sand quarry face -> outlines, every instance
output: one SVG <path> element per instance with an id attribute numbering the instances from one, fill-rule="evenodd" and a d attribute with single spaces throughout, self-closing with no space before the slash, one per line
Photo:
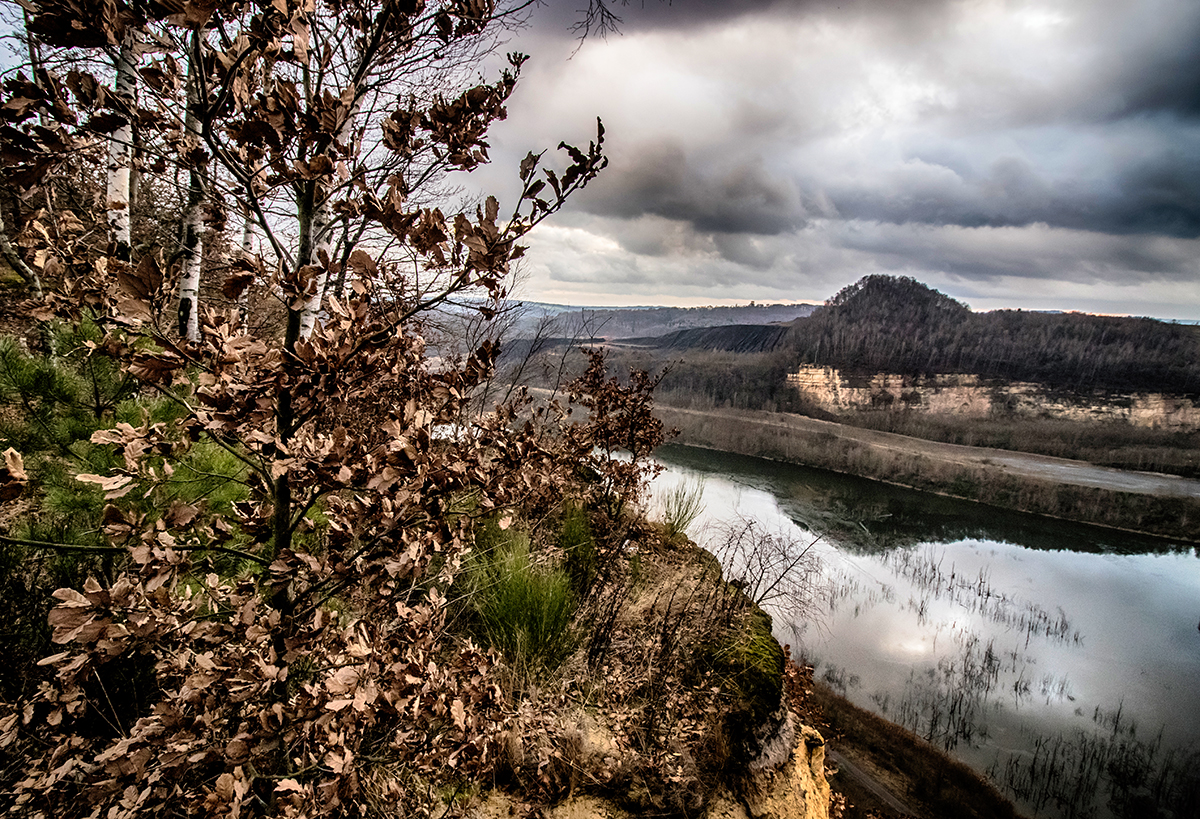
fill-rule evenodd
<path id="1" fill-rule="evenodd" d="M 1122 422 L 1139 427 L 1187 432 L 1200 429 L 1200 404 L 1191 399 L 1154 393 L 1075 395 L 1051 390 L 1034 383 L 984 381 L 973 375 L 948 374 L 925 376 L 906 376 L 884 373 L 861 377 L 851 377 L 829 367 L 803 367 L 788 376 L 788 382 L 813 403 L 830 412 L 842 412 L 878 408 L 885 406 L 903 407 L 932 414 L 949 414 L 979 418 L 1000 415 L 1085 422 Z"/>

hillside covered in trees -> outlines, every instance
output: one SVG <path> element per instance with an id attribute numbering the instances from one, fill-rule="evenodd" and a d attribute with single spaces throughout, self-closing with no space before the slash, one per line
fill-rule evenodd
<path id="1" fill-rule="evenodd" d="M 1152 319 L 1005 310 L 976 313 L 964 305 L 910 278 L 875 275 L 844 288 L 809 318 L 797 320 L 781 346 L 795 352 L 800 363 L 827 366 L 853 373 L 889 373 L 923 375 L 942 373 L 967 373 L 997 379 L 1034 382 L 1065 390 L 1137 391 L 1194 394 L 1200 392 L 1200 333 L 1196 327 L 1171 324 Z"/>
<path id="2" fill-rule="evenodd" d="M 672 332 L 649 338 L 624 339 L 620 345 L 642 348 L 664 358 L 676 356 L 687 381 L 696 382 L 695 368 L 715 352 L 764 355 L 773 360 L 769 372 L 805 365 L 829 367 L 854 375 L 885 373 L 905 375 L 970 374 L 989 379 L 1038 383 L 1054 389 L 1081 392 L 1159 392 L 1180 395 L 1200 395 L 1200 328 L 1144 318 L 1002 310 L 979 312 L 911 278 L 872 275 L 842 289 L 811 315 L 795 319 L 789 327 L 733 325 Z M 669 391 L 678 388 L 680 374 L 667 376 L 663 386 Z M 760 394 L 775 393 L 774 387 L 760 384 Z M 730 373 L 744 391 L 743 376 Z M 719 373 L 703 380 L 720 381 Z"/>
<path id="3" fill-rule="evenodd" d="M 609 343 L 610 359 L 618 366 L 666 370 L 656 393 L 663 403 L 690 409 L 724 408 L 789 412 L 941 442 L 1025 451 L 1084 460 L 1111 467 L 1167 472 L 1187 476 L 1198 475 L 1200 433 L 1176 429 L 1063 420 L 1001 413 L 978 417 L 920 411 L 900 400 L 849 412 L 819 404 L 788 382 L 788 375 L 806 365 L 836 369 L 851 381 L 883 374 L 911 375 L 964 374 L 979 376 L 988 386 L 1026 381 L 1083 406 L 1100 399 L 1118 403 L 1134 392 L 1174 394 L 1186 401 L 1200 395 L 1200 328 L 1149 319 L 1007 310 L 980 313 L 910 278 L 871 276 L 841 290 L 813 314 L 783 327 L 719 327 Z"/>

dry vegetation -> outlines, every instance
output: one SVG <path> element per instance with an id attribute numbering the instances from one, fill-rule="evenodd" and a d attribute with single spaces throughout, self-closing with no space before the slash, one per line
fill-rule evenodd
<path id="1" fill-rule="evenodd" d="M 1047 419 L 991 417 L 975 418 L 914 412 L 881 410 L 860 412 L 838 417 L 838 421 L 864 428 L 896 433 L 928 440 L 960 445 L 1010 450 L 1073 459 L 1117 469 L 1157 472 L 1195 478 L 1200 476 L 1200 431 L 1190 432 L 1139 427 L 1124 423 L 1089 423 Z"/>
<path id="2" fill-rule="evenodd" d="M 664 406 L 659 412 L 667 422 L 681 429 L 680 442 L 832 470 L 991 505 L 1080 522 L 1186 540 L 1195 539 L 1196 522 L 1200 519 L 1200 499 L 1117 491 L 1018 476 L 984 463 L 959 463 L 922 454 L 916 444 L 910 448 L 882 447 L 830 434 L 798 433 L 784 424 L 733 412 L 683 413 Z"/>
<path id="3" fill-rule="evenodd" d="M 611 379 L 598 352 L 564 379 L 561 400 L 537 407 L 520 391 L 485 401 L 499 350 L 489 330 L 435 354 L 426 344 L 447 304 L 489 321 L 503 306 L 522 238 L 604 168 L 602 125 L 587 147 L 529 154 L 512 171 L 522 184 L 510 211 L 490 195 L 451 211 L 446 175 L 488 162 L 488 127 L 502 118 L 526 57 L 514 53 L 489 82 L 480 73 L 507 20 L 520 20 L 532 2 L 479 0 L 218 2 L 182 7 L 48 0 L 29 7 L 24 36 L 32 70 L 4 82 L 2 253 L 18 274 L 23 324 L 0 342 L 0 501 L 7 506 L 0 535 L 0 649 L 9 661 L 0 672 L 0 812 L 30 818 L 444 816 L 462 811 L 485 784 L 513 789 L 529 816 L 568 794 L 593 788 L 660 815 L 694 814 L 718 783 L 730 785 L 779 722 L 783 656 L 766 617 L 695 548 L 646 524 L 636 510 L 664 428 L 651 412 L 655 379 L 643 372 Z"/>

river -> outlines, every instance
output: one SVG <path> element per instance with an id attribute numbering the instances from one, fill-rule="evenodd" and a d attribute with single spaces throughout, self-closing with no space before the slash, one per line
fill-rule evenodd
<path id="1" fill-rule="evenodd" d="M 778 638 L 815 667 L 815 674 L 857 704 L 914 730 L 985 774 L 1025 812 L 1034 816 L 1154 816 L 1156 809 L 1194 816 L 1200 790 L 1200 557 L 1193 546 L 1009 512 L 817 470 L 672 444 L 656 453 L 665 470 L 655 483 L 656 494 L 681 484 L 703 487 L 703 513 L 688 531 L 699 543 L 719 552 L 730 525 L 746 520 L 819 558 L 819 568 L 802 580 L 807 600 L 769 604 Z M 727 568 L 731 576 L 747 570 L 744 565 Z"/>

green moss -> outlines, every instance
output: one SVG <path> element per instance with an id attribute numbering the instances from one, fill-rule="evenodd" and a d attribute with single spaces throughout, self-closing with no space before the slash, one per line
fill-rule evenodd
<path id="1" fill-rule="evenodd" d="M 725 720 L 727 736 L 734 747 L 746 752 L 755 749 L 754 731 L 768 721 L 779 708 L 783 690 L 784 652 L 772 634 L 772 619 L 756 605 L 747 610 L 741 622 L 729 630 L 724 639 L 713 646 L 707 659 L 709 666 L 720 681 L 725 691 L 736 699 Z"/>
<path id="2" fill-rule="evenodd" d="M 782 649 L 772 634 L 772 622 L 769 615 L 755 606 L 748 614 L 740 629 L 736 629 L 731 633 L 732 638 L 718 655 L 726 678 L 740 696 L 747 700 L 755 717 L 763 719 L 778 709 L 780 699 L 785 661 Z"/>
<path id="3" fill-rule="evenodd" d="M 695 562 L 702 570 L 701 576 L 713 578 L 715 582 L 719 582 L 723 576 L 723 570 L 720 562 L 718 558 L 710 552 L 702 548 L 697 548 Z"/>

